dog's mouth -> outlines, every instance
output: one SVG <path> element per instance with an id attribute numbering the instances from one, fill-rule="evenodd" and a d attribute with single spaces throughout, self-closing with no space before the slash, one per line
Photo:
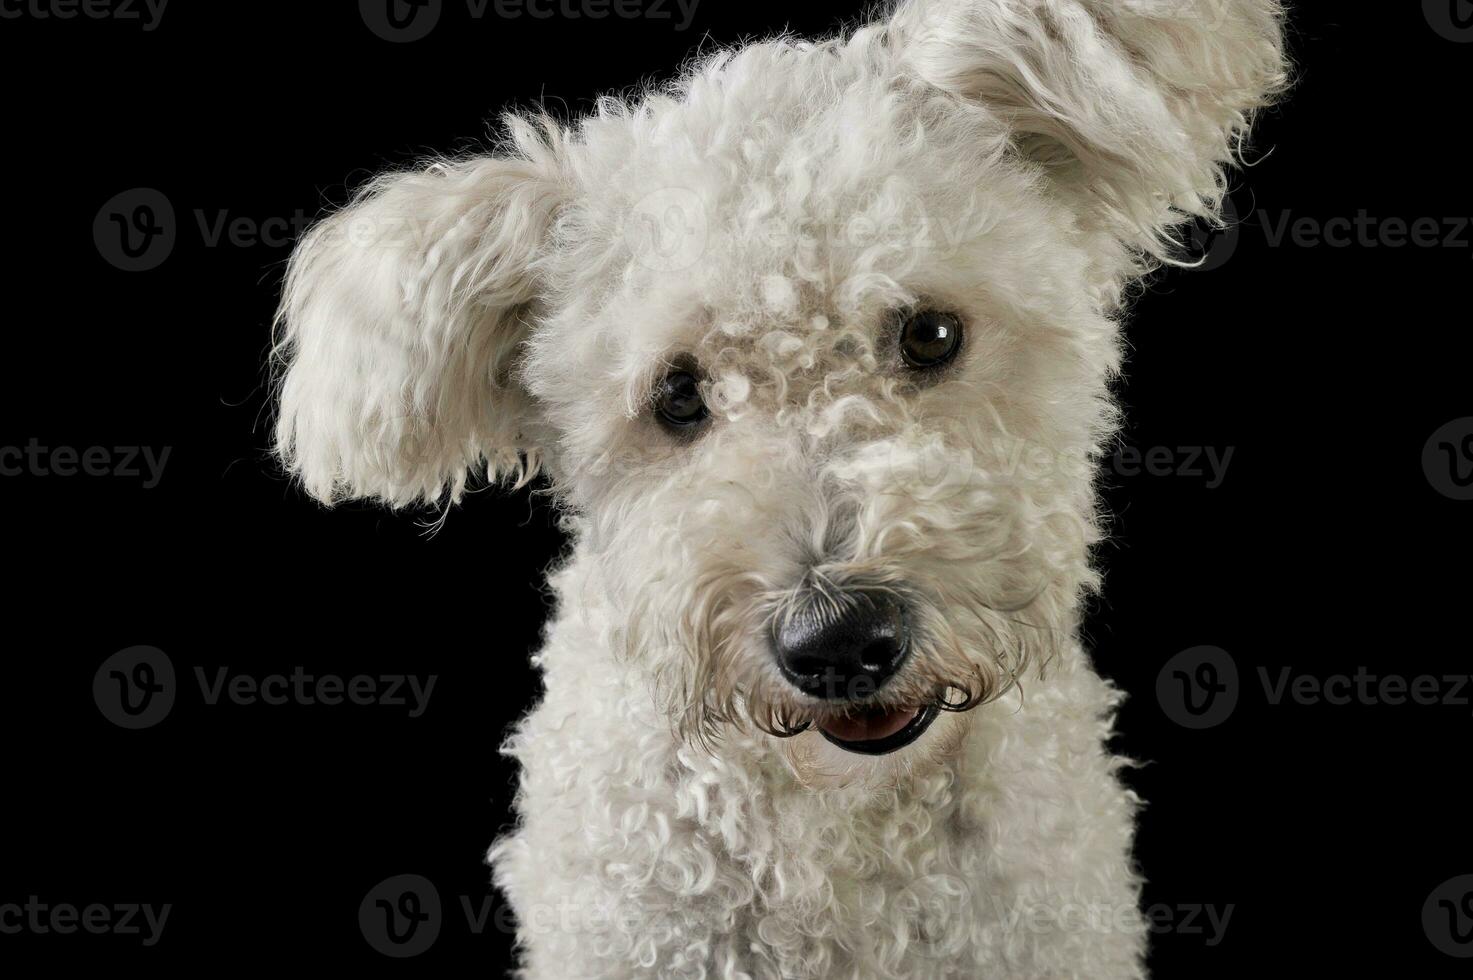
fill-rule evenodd
<path id="1" fill-rule="evenodd" d="M 936 705 L 929 705 L 916 709 L 895 709 L 877 708 L 843 717 L 837 717 L 819 722 L 817 727 L 827 741 L 849 752 L 867 755 L 884 755 L 908 746 L 920 738 L 935 720 L 940 710 Z"/>

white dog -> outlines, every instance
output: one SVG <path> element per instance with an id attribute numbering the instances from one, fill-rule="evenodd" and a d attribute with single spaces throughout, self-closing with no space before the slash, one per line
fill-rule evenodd
<path id="1" fill-rule="evenodd" d="M 518 917 L 523 976 L 534 978 L 1140 978 L 1145 934 L 1130 851 L 1135 802 L 1107 745 L 1119 693 L 1097 676 L 1077 639 L 1081 600 L 1098 584 L 1088 553 L 1100 535 L 1091 466 L 1115 424 L 1109 385 L 1122 360 L 1118 316 L 1129 284 L 1173 255 L 1173 231 L 1192 217 L 1214 217 L 1250 116 L 1286 82 L 1277 0 L 907 0 L 881 20 L 823 44 L 780 39 L 717 53 L 638 102 L 609 99 L 574 125 L 511 116 L 501 152 L 381 177 L 308 235 L 291 260 L 280 319 L 279 455 L 321 501 L 371 496 L 392 505 L 459 501 L 472 478 L 523 483 L 544 473 L 574 544 L 551 578 L 559 604 L 538 656 L 547 693 L 506 744 L 522 766 L 518 827 L 489 856 Z"/>

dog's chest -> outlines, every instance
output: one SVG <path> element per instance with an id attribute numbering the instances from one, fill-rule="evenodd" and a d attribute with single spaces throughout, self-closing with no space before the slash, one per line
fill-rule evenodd
<path id="1" fill-rule="evenodd" d="M 705 911 L 713 921 L 728 920 L 754 976 L 808 977 L 876 976 L 875 968 L 907 950 L 914 977 L 944 976 L 976 932 L 972 926 L 985 914 L 980 904 L 989 875 L 987 829 L 966 819 L 954 773 L 941 771 L 900 788 L 849 794 L 816 794 L 795 785 L 784 774 L 736 772 L 690 772 L 688 791 L 706 800 L 694 829 L 695 847 L 710 856 L 717 885 L 707 895 L 727 896 L 728 907 L 712 902 Z"/>

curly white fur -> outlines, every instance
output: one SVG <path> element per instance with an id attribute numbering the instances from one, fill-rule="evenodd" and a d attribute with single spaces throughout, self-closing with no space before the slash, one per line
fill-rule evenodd
<path id="1" fill-rule="evenodd" d="M 573 127 L 511 117 L 503 152 L 379 178 L 307 237 L 292 259 L 281 313 L 278 453 L 317 498 L 375 497 L 393 505 L 460 499 L 469 478 L 548 478 L 575 546 L 551 578 L 559 606 L 538 656 L 547 692 L 506 745 L 522 766 L 518 828 L 491 849 L 496 878 L 517 909 L 523 975 L 532 978 L 1126 978 L 1143 976 L 1143 933 L 1129 848 L 1135 803 L 1107 746 L 1117 693 L 1094 673 L 1076 638 L 1080 600 L 1098 584 L 1088 551 L 1100 535 L 1090 464 L 1114 430 L 1109 384 L 1121 361 L 1117 314 L 1128 283 L 1167 257 L 1172 230 L 1191 216 L 1215 216 L 1229 163 L 1253 113 L 1285 83 L 1280 11 L 1274 0 L 910 0 L 876 22 L 823 44 L 783 38 L 714 54 L 636 102 L 609 99 Z M 767 638 L 802 595 L 851 586 L 901 595 L 913 613 L 915 654 L 875 703 L 901 708 L 956 686 L 985 703 L 941 718 L 917 744 L 880 759 L 847 754 L 813 732 L 776 737 L 830 712 L 781 680 Z M 942 306 L 964 318 L 967 344 L 959 361 L 923 382 L 898 361 L 895 311 Z M 696 438 L 675 438 L 652 419 L 651 391 L 669 364 L 698 363 L 713 420 Z"/>

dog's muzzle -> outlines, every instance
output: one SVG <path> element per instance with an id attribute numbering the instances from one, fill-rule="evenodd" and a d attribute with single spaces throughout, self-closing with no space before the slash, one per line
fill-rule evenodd
<path id="1" fill-rule="evenodd" d="M 907 622 L 902 605 L 891 597 L 859 594 L 828 603 L 812 603 L 778 625 L 774 632 L 774 645 L 779 668 L 786 679 L 804 694 L 826 701 L 861 701 L 874 695 L 901 667 L 910 653 Z"/>
<path id="2" fill-rule="evenodd" d="M 780 672 L 796 689 L 827 706 L 814 721 L 824 739 L 848 752 L 866 755 L 886 755 L 914 743 L 931 726 L 943 705 L 938 702 L 907 706 L 887 705 L 870 700 L 901 670 L 911 653 L 910 629 L 904 605 L 891 595 L 865 592 L 825 593 L 779 623 L 773 631 L 773 647 Z"/>

